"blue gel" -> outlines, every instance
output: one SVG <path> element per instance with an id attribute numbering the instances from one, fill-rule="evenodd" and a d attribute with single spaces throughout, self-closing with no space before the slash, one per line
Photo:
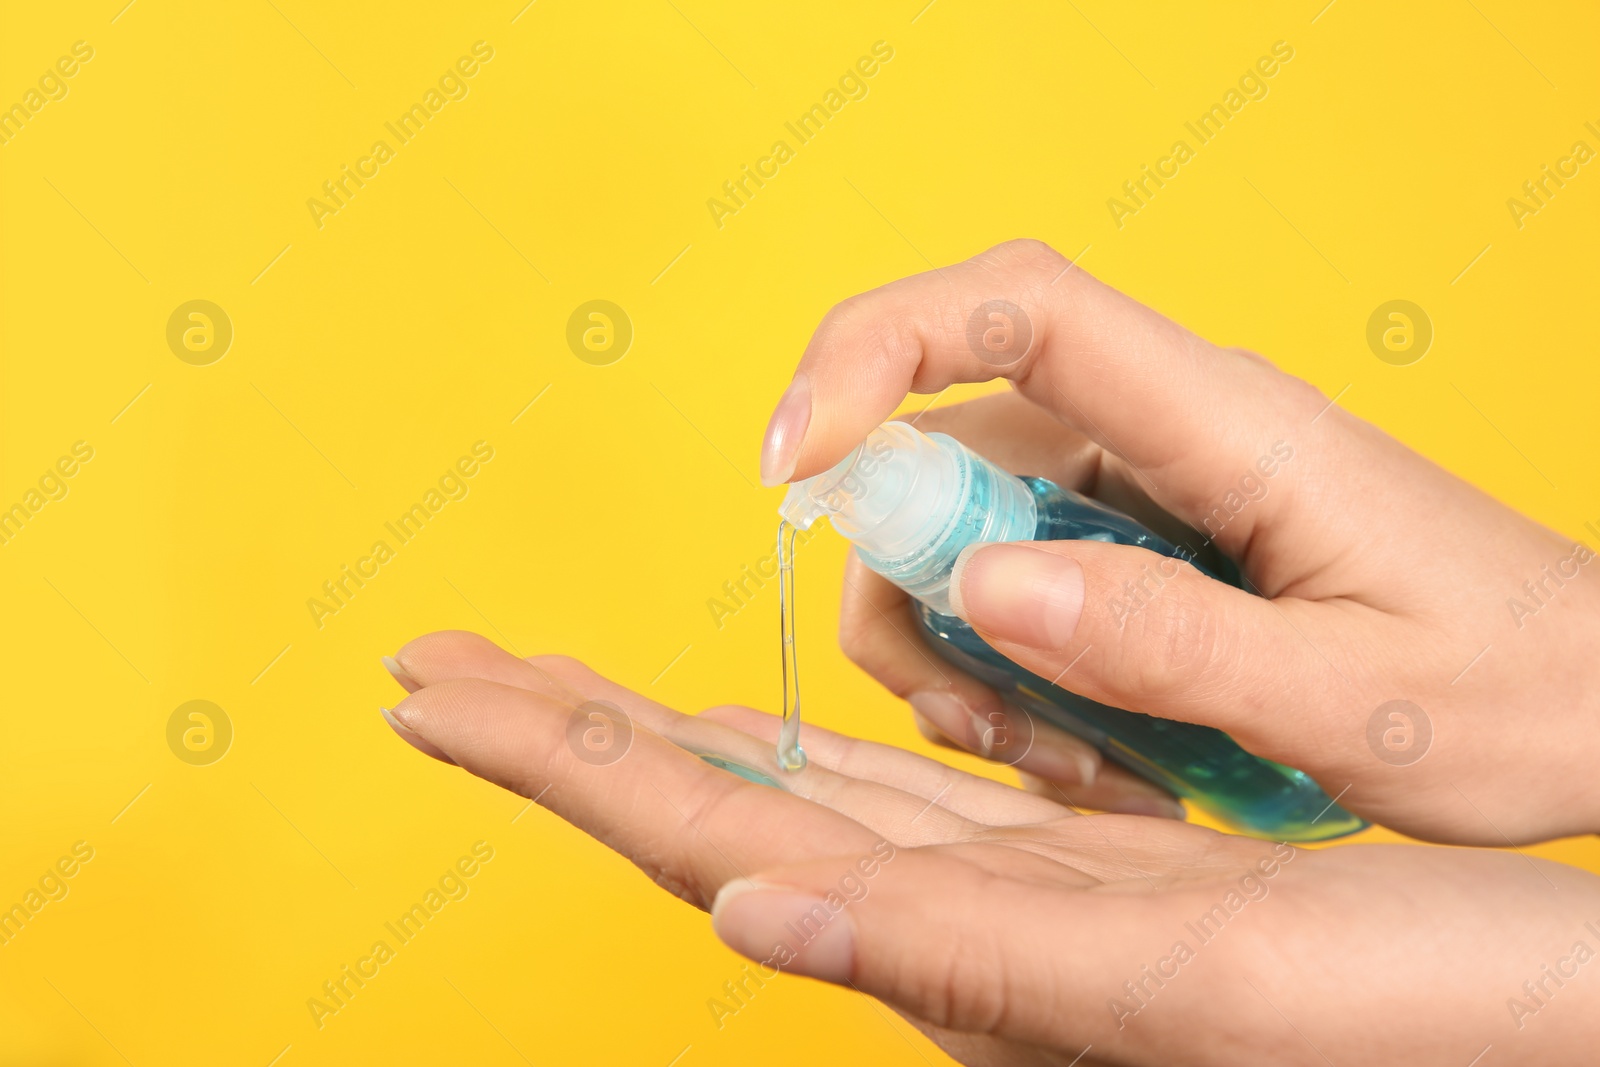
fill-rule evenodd
<path id="1" fill-rule="evenodd" d="M 713 754 L 699 753 L 699 758 L 711 765 L 730 772 L 753 783 L 769 786 L 774 788 L 783 789 L 779 782 L 771 777 L 761 772 Z"/>
<path id="2" fill-rule="evenodd" d="M 859 449 L 832 470 L 792 485 L 779 513 L 802 530 L 826 514 L 837 531 L 853 542 L 863 563 L 916 598 L 916 618 L 930 645 L 944 658 L 995 688 L 1014 706 L 1094 744 L 1105 758 L 1159 785 L 1244 833 L 1279 841 L 1320 841 L 1360 831 L 1368 824 L 1343 809 L 1306 773 L 1250 754 L 1221 730 L 1110 707 L 1080 696 L 1022 668 L 988 645 L 969 625 L 949 612 L 949 578 L 957 554 L 971 544 L 1000 541 L 1091 540 L 1139 547 L 1191 563 L 1205 575 L 1238 588 L 1247 588 L 1237 568 L 1225 559 L 1212 565 L 1105 505 L 1043 479 L 1015 477 L 945 434 L 924 434 L 905 424 L 892 422 L 875 429 Z"/>

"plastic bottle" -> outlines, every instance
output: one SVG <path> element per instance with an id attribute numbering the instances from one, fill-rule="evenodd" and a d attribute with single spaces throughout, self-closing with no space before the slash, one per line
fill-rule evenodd
<path id="1" fill-rule="evenodd" d="M 1139 774 L 1242 832 L 1278 841 L 1315 841 L 1346 835 L 1367 825 L 1342 809 L 1308 774 L 1249 754 L 1221 730 L 1109 707 L 1078 695 L 1020 667 L 986 644 L 967 623 L 949 614 L 948 581 L 957 553 L 977 542 L 1076 539 L 1140 546 L 1169 557 L 1187 559 L 1210 577 L 1243 587 L 1236 567 L 1209 567 L 1127 516 L 1045 479 L 1013 476 L 945 434 L 924 434 L 906 423 L 890 422 L 875 429 L 855 452 L 826 473 L 792 484 L 779 512 L 788 522 L 804 530 L 825 514 L 838 532 L 851 541 L 866 565 L 916 598 L 918 619 L 931 646 L 945 658 L 998 690 L 1008 702 L 1095 745 L 1107 759 Z"/>

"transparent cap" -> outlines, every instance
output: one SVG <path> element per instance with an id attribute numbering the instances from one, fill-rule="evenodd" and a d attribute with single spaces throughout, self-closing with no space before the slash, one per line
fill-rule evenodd
<path id="1" fill-rule="evenodd" d="M 956 456 L 934 439 L 903 422 L 888 422 L 871 431 L 863 444 L 828 472 L 792 484 L 779 512 L 789 523 L 804 530 L 825 514 L 840 534 L 871 555 L 891 558 L 911 554 L 937 536 L 959 505 L 962 489 L 962 472 Z"/>
<path id="2" fill-rule="evenodd" d="M 936 611 L 949 614 L 948 585 L 953 563 L 963 547 L 979 541 L 1032 540 L 1036 531 L 1036 505 L 1026 484 L 945 434 L 925 435 L 907 423 L 888 422 L 873 430 L 860 447 L 829 471 L 791 485 L 779 511 L 792 526 L 807 530 L 819 517 L 828 516 L 836 531 L 853 543 L 867 565 Z"/>

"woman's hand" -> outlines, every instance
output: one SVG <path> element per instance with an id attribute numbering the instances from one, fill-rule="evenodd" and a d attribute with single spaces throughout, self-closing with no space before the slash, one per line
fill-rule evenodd
<path id="1" fill-rule="evenodd" d="M 1600 944 L 1600 878 L 1515 854 L 1398 846 L 1352 846 L 1305 852 L 1178 823 L 1121 815 L 1081 816 L 1053 802 L 896 749 L 804 727 L 809 768 L 791 776 L 775 769 L 776 718 L 735 706 L 684 717 L 559 656 L 522 661 L 474 634 L 437 633 L 408 644 L 391 668 L 409 691 L 389 720 L 412 745 L 538 802 L 628 857 L 664 888 L 711 913 L 718 936 L 752 960 L 757 982 L 787 971 L 849 986 L 892 1005 L 960 1061 L 973 1065 L 1445 1063 L 1486 1064 L 1589 1062 L 1600 1017 L 1600 976 L 1584 973 Z M 696 756 L 710 753 L 772 776 L 779 787 L 752 783 Z"/>
<path id="2" fill-rule="evenodd" d="M 1591 550 L 1522 517 L 1343 410 L 1317 390 L 1250 353 L 1216 347 L 1090 277 L 1045 245 L 1019 240 L 943 270 L 902 280 L 841 303 L 821 324 L 772 420 L 762 459 L 769 484 L 817 474 L 845 456 L 911 392 L 937 394 L 953 383 L 1009 378 L 1017 393 L 926 414 L 918 428 L 946 430 L 1015 472 L 1044 476 L 1109 502 L 1194 550 L 1219 549 L 1240 564 L 1259 598 L 1140 548 L 1076 541 L 976 546 L 959 558 L 951 586 L 954 610 L 1007 657 L 1070 690 L 1116 707 L 1222 728 L 1251 752 L 1307 771 L 1346 808 L 1413 836 L 1458 843 L 1501 845 L 1600 830 L 1600 684 L 1600 569 Z M 986 755 L 992 738 L 1028 732 L 993 728 L 1008 715 L 985 686 L 948 668 L 918 643 L 904 596 L 858 565 L 848 574 L 842 635 L 846 652 L 914 706 L 925 729 Z M 1154 814 L 1160 801 L 1147 786 L 1100 764 L 1093 750 L 1043 726 L 1019 768 L 1055 781 L 1068 800 Z"/>

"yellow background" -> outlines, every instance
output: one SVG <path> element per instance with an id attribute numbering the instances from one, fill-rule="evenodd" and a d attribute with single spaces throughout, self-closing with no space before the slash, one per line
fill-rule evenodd
<path id="1" fill-rule="evenodd" d="M 79 839 L 96 855 L 0 954 L 0 1062 L 61 1064 L 451 1062 L 920 1063 L 940 1053 L 868 1000 L 784 978 L 718 1031 L 705 1004 L 740 967 L 697 914 L 543 810 L 412 752 L 378 717 L 400 694 L 377 662 L 413 635 L 444 627 L 480 629 L 523 653 L 565 651 L 677 707 L 778 702 L 773 590 L 717 629 L 705 602 L 771 547 L 778 492 L 755 488 L 759 434 L 815 322 L 839 298 L 1021 235 L 1046 239 L 1093 272 L 1217 340 L 1262 351 L 1455 471 L 1574 538 L 1600 515 L 1593 324 L 1600 164 L 1591 164 L 1519 231 L 1504 202 L 1600 121 L 1594 10 L 1479 0 L 1397 8 L 1358 0 L 1273 3 L 1251 12 L 1140 4 L 814 3 L 779 14 L 708 0 L 401 5 L 106 0 L 10 6 L 0 29 L 0 104 L 17 100 L 79 39 L 96 54 L 0 153 L 0 504 L 14 503 L 79 439 L 96 455 L 0 554 L 8 700 L 0 773 L 0 905 L 19 899 Z M 920 748 L 902 708 L 842 661 L 832 635 L 842 543 L 827 533 L 803 553 L 801 625 L 811 715 L 819 723 Z M 305 1004 L 479 839 L 496 858 L 345 1010 L 316 1029 Z M 1281 39 L 1296 50 L 1269 88 L 1120 230 L 1105 203 Z M 479 439 L 496 449 L 470 487 L 320 629 L 305 605 Z M 717 228 L 705 203 L 881 39 L 895 57 L 748 205 Z M 345 208 L 317 229 L 306 204 L 480 39 L 495 57 Z M 1380 363 L 1363 340 L 1371 310 L 1395 297 L 1420 303 L 1437 329 L 1427 358 L 1407 368 Z M 625 307 L 636 329 L 631 352 L 609 367 L 580 362 L 563 337 L 571 310 L 596 297 Z M 168 315 L 190 299 L 214 300 L 234 323 L 232 350 L 209 367 L 180 362 L 164 340 Z M 191 699 L 215 701 L 234 723 L 232 751 L 210 767 L 181 763 L 165 743 L 168 716 Z M 1600 870 L 1591 839 L 1527 849 Z"/>

